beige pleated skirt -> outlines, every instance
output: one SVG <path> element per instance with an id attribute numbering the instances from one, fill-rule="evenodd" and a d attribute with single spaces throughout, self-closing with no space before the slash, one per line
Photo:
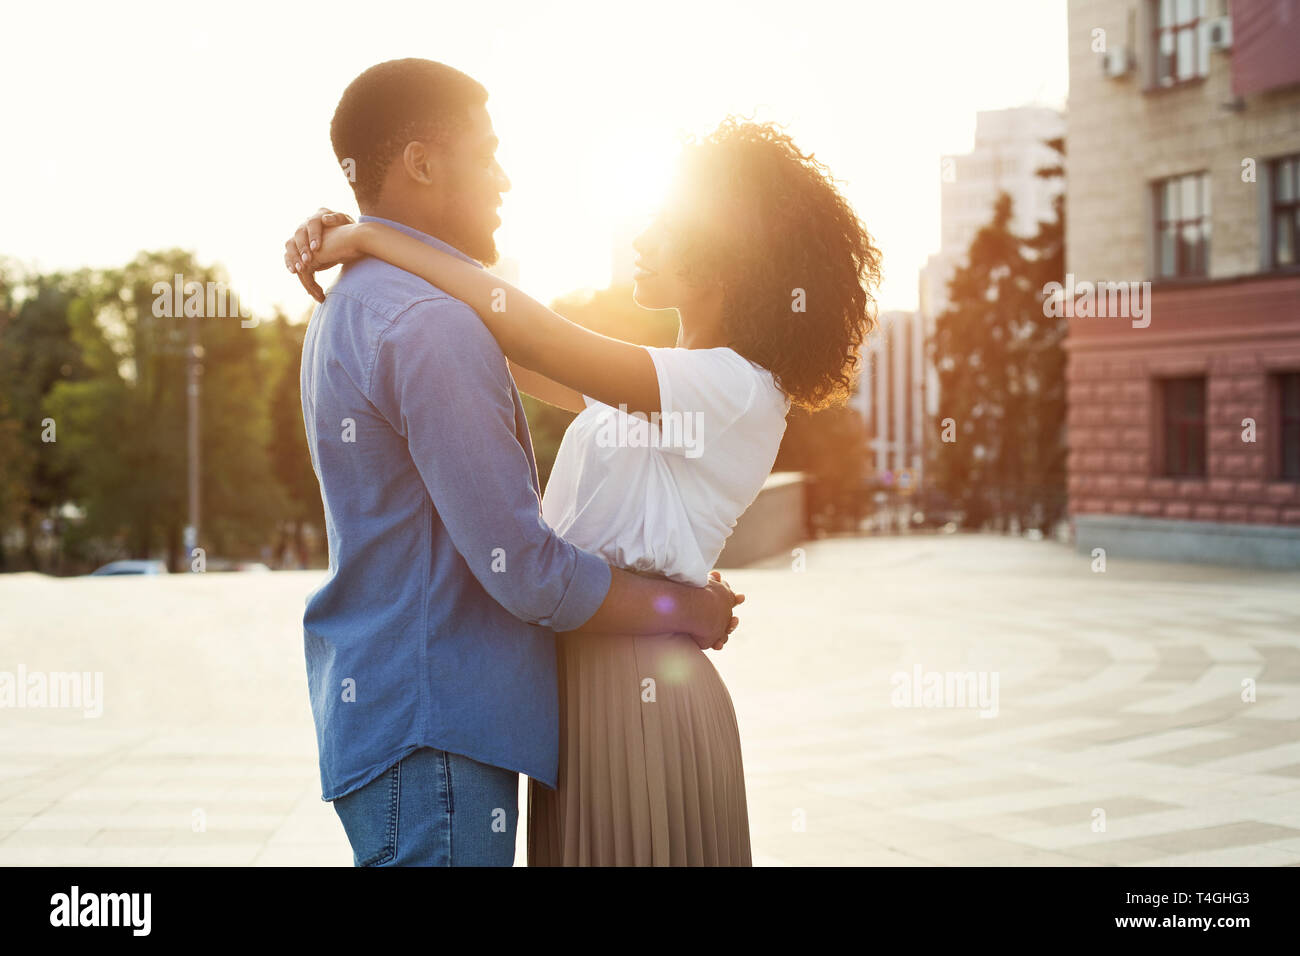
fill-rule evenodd
<path id="1" fill-rule="evenodd" d="M 689 636 L 649 637 L 567 634 L 557 636 L 560 718 L 560 762 L 557 791 L 529 780 L 528 866 L 748 866 L 752 863 L 739 733 L 732 700 L 712 663 Z"/>

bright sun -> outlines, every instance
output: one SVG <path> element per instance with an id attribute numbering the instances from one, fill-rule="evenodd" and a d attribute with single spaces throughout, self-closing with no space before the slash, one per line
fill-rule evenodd
<path id="1" fill-rule="evenodd" d="M 599 157 L 600 181 L 592 183 L 595 196 L 607 197 L 608 211 L 613 221 L 646 220 L 657 212 L 669 187 L 678 150 L 675 143 L 651 142 L 631 131 L 622 135 L 606 138 Z"/>

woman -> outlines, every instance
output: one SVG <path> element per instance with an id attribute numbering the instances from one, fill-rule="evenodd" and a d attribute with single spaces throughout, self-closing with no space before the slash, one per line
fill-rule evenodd
<path id="1" fill-rule="evenodd" d="M 647 348 L 612 339 L 572 324 L 493 275 L 378 223 L 353 224 L 342 214 L 326 213 L 310 229 L 326 228 L 314 252 L 305 227 L 295 240 L 309 270 L 372 255 L 420 276 L 473 308 L 498 341 L 520 389 L 543 401 L 579 413 L 566 432 L 543 498 L 543 517 L 565 539 L 632 570 L 702 586 L 739 516 L 757 496 L 775 460 L 791 403 L 815 410 L 843 400 L 852 388 L 862 342 L 873 323 L 871 289 L 880 279 L 880 252 L 821 164 L 772 126 L 727 120 L 707 139 L 687 146 L 670 202 L 636 243 L 635 301 L 649 309 L 675 308 L 681 321 L 676 348 Z M 557 635 L 561 747 L 557 791 L 529 783 L 529 865 L 750 865 L 751 854 L 739 734 L 731 699 L 715 668 L 691 639 L 681 636 L 638 637 L 571 633 Z"/>

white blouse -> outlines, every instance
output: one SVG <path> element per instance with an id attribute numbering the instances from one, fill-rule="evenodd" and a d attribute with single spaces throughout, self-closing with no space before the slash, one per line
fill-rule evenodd
<path id="1" fill-rule="evenodd" d="M 776 386 L 771 373 L 726 347 L 699 350 L 647 347 L 658 376 L 662 408 L 657 419 L 648 420 L 643 413 L 629 414 L 584 396 L 587 405 L 565 432 L 543 499 L 543 518 L 567 541 L 605 557 L 613 566 L 659 572 L 682 583 L 703 585 L 737 521 L 759 493 L 772 468 L 786 425 L 789 402 Z"/>

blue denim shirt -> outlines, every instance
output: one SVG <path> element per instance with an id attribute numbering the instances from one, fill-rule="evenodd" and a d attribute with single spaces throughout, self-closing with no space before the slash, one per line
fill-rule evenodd
<path id="1" fill-rule="evenodd" d="M 417 748 L 432 746 L 523 773 L 554 788 L 558 770 L 558 698 L 554 633 L 581 626 L 604 601 L 612 576 L 606 561 L 563 541 L 541 519 L 536 467 L 523 407 L 501 350 L 473 310 L 420 278 L 374 258 L 349 265 L 312 316 L 302 351 L 301 397 L 308 444 L 322 493 L 329 549 L 329 577 L 308 599 L 304 620 L 306 665 L 320 757 L 322 799 L 331 801 L 364 785 Z M 395 222 L 362 217 L 387 224 L 444 251 L 469 259 L 437 239 Z"/>

